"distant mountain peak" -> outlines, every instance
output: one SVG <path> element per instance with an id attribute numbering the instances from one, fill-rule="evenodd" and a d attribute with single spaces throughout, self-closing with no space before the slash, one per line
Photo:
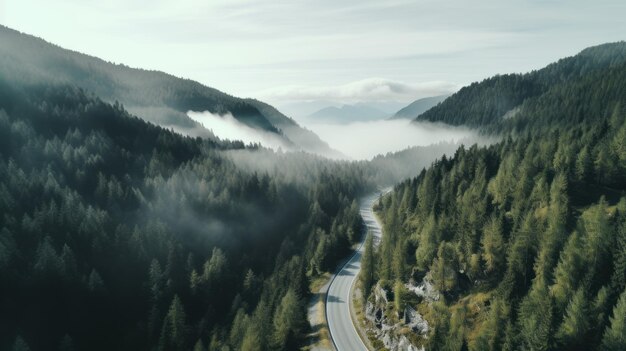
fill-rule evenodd
<path id="1" fill-rule="evenodd" d="M 448 94 L 436 96 L 417 99 L 410 104 L 396 112 L 390 119 L 411 119 L 415 118 L 429 109 L 445 100 L 445 99 L 451 95 Z"/>

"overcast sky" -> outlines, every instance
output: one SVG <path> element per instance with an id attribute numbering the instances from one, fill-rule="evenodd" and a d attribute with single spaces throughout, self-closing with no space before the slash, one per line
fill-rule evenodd
<path id="1" fill-rule="evenodd" d="M 558 1 L 482 0 L 478 1 L 366 0 L 265 1 L 253 0 L 58 0 L 52 1 L 0 0 L 0 24 L 37 36 L 64 47 L 135 67 L 155 69 L 196 80 L 234 95 L 257 97 L 278 105 L 301 100 L 335 99 L 345 102 L 384 100 L 409 101 L 420 97 L 439 94 L 497 73 L 524 72 L 541 67 L 561 57 L 574 54 L 587 46 L 626 39 L 626 0 L 568 0 Z"/>

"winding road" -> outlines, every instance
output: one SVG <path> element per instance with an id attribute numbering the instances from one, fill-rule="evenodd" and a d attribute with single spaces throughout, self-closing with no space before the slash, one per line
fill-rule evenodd
<path id="1" fill-rule="evenodd" d="M 326 299 L 326 315 L 331 339 L 337 351 L 346 351 L 367 350 L 352 321 L 350 309 L 350 300 L 351 292 L 361 267 L 361 261 L 366 235 L 364 235 L 358 248 L 338 272 L 333 277 L 329 287 Z M 381 225 L 373 212 L 373 206 L 380 196 L 380 193 L 376 193 L 362 199 L 360 203 L 360 213 L 368 230 L 374 237 L 375 246 L 380 240 L 382 233 Z"/>

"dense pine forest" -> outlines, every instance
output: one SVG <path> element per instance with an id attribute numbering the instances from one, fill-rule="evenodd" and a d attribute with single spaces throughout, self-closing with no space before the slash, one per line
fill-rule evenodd
<path id="1" fill-rule="evenodd" d="M 441 104 L 422 115 L 420 119 L 478 126 L 501 133 L 503 140 L 489 147 L 460 147 L 452 157 L 443 157 L 416 177 L 403 181 L 376 206 L 384 223 L 385 233 L 380 248 L 367 247 L 361 280 L 368 296 L 375 282 L 391 292 L 394 300 L 386 313 L 397 320 L 407 304 L 420 312 L 431 326 L 427 335 L 407 334 L 414 342 L 431 350 L 626 350 L 626 44 L 622 42 L 595 47 L 530 74 L 500 76 L 466 87 Z M 417 300 L 408 293 L 407 284 L 427 282 L 437 290 L 441 298 L 437 301 Z"/>
<path id="2" fill-rule="evenodd" d="M 446 143 L 380 156 L 372 162 L 339 162 L 300 152 L 282 153 L 243 143 L 186 137 L 130 115 L 120 103 L 110 104 L 82 88 L 43 80 L 30 84 L 0 77 L 0 264 L 0 349 L 31 350 L 291 350 L 300 346 L 309 328 L 305 309 L 310 280 L 331 270 L 363 233 L 357 203 L 358 197 L 375 189 L 375 185 L 406 177 L 431 162 L 436 155 L 453 152 L 459 145 Z"/>
<path id="3" fill-rule="evenodd" d="M 427 335 L 401 330 L 414 344 L 433 350 L 626 350 L 626 42 L 597 46 L 533 72 L 498 76 L 467 86 L 415 119 L 471 127 L 484 134 L 480 139 L 416 147 L 358 162 L 334 161 L 305 152 L 274 151 L 259 145 L 220 140 L 208 130 L 190 132 L 199 126 L 185 115 L 188 110 L 231 113 L 242 123 L 283 137 L 295 149 L 337 155 L 318 137 L 264 102 L 233 97 L 195 82 L 152 71 L 133 69 L 56 47 L 42 40 L 0 26 L 0 119 L 0 350 L 195 350 L 299 350 L 310 330 L 306 314 L 311 282 L 334 269 L 364 233 L 357 200 L 381 186 L 396 182 L 393 192 L 381 198 L 375 209 L 384 223 L 384 238 L 377 248 L 370 236 L 363 257 L 360 287 L 367 302 L 382 288 L 390 298 L 385 314 L 392 320 L 400 321 L 407 306 L 417 310 L 429 324 Z M 430 301 L 409 292 L 422 283 L 434 288 L 439 298 Z"/>
<path id="4" fill-rule="evenodd" d="M 331 163 L 302 161 L 300 169 L 309 176 L 296 183 L 281 173 L 255 173 L 236 166 L 230 158 L 220 154 L 225 150 L 244 150 L 240 143 L 217 143 L 209 140 L 185 137 L 147 123 L 128 114 L 119 104 L 110 105 L 83 91 L 69 86 L 20 86 L 3 80 L 0 85 L 0 270 L 1 287 L 0 300 L 0 349 L 63 350 L 75 349 L 110 350 L 269 349 L 292 350 L 308 327 L 303 303 L 308 293 L 308 276 L 327 269 L 359 237 L 361 222 L 355 200 L 367 187 L 354 167 Z"/>

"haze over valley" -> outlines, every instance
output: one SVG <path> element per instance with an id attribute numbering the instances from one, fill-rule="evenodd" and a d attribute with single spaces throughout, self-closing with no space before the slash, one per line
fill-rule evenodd
<path id="1" fill-rule="evenodd" d="M 625 1 L 431 0 L 278 2 L 254 0 L 108 1 L 104 2 L 0 0 L 0 351 L 233 351 L 621 351 L 626 350 L 626 7 Z"/>

